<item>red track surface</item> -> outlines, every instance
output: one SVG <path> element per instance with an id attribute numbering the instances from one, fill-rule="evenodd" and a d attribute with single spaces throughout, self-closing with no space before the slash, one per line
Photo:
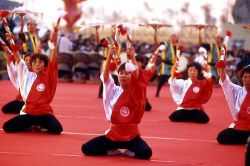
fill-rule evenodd
<path id="1" fill-rule="evenodd" d="M 195 166 L 199 165 L 206 166 L 239 166 L 244 165 L 245 146 L 241 145 L 228 146 L 220 145 L 216 142 L 216 137 L 219 132 L 230 124 L 232 120 L 221 89 L 215 88 L 211 99 L 205 106 L 206 111 L 210 117 L 210 122 L 206 124 L 180 123 L 174 123 L 169 121 L 168 117 L 171 112 L 175 110 L 176 106 L 170 95 L 169 88 L 166 86 L 162 89 L 160 98 L 155 98 L 154 95 L 156 88 L 155 86 L 148 86 L 148 97 L 153 107 L 153 111 L 145 113 L 140 126 L 142 136 L 153 149 L 153 155 L 150 161 L 141 160 L 118 156 L 110 156 L 92 157 L 84 156 L 81 151 L 81 144 L 96 136 L 103 134 L 108 127 L 102 106 L 102 100 L 96 98 L 99 85 L 95 84 L 83 84 L 59 83 L 55 97 L 52 104 L 56 116 L 64 127 L 64 131 L 60 136 L 43 133 L 18 133 L 12 134 L 6 133 L 0 130 L 0 166 L 61 166 L 89 165 L 93 166 L 98 165 L 112 165 L 117 166 L 138 165 L 149 166 L 147 165 L 190 166 Z M 0 81 L 0 108 L 5 103 L 15 98 L 16 91 L 9 81 Z M 15 115 L 7 115 L 0 113 L 0 128 L 2 128 L 3 123 Z"/>

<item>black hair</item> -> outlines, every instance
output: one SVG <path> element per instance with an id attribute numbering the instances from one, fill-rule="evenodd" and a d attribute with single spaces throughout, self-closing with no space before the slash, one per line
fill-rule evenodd
<path id="1" fill-rule="evenodd" d="M 159 47 L 161 45 L 165 45 L 165 43 L 163 42 L 159 42 L 161 43 L 157 46 Z"/>
<path id="2" fill-rule="evenodd" d="M 26 57 L 31 57 L 32 55 L 32 53 L 30 52 L 26 52 L 23 57 L 24 60 Z"/>
<path id="3" fill-rule="evenodd" d="M 145 57 L 142 55 L 138 55 L 136 56 L 135 57 L 136 61 L 139 62 L 141 62 L 144 66 L 145 61 Z"/>
<path id="4" fill-rule="evenodd" d="M 241 73 L 241 80 L 243 76 L 246 72 L 247 73 L 250 74 L 250 65 L 248 65 L 244 67 Z"/>
<path id="5" fill-rule="evenodd" d="M 31 64 L 32 62 L 33 61 L 38 58 L 40 60 L 44 62 L 45 67 L 49 66 L 48 65 L 49 59 L 47 55 L 38 53 L 36 53 L 32 55 L 30 61 Z"/>
<path id="6" fill-rule="evenodd" d="M 198 79 L 200 80 L 204 79 L 204 77 L 202 73 L 202 67 L 199 63 L 195 62 L 191 63 L 187 65 L 187 70 L 191 67 L 195 67 L 198 71 Z"/>
<path id="7" fill-rule="evenodd" d="M 103 38 L 100 40 L 99 47 L 108 47 L 107 43 L 108 44 L 109 43 L 107 38 Z"/>
<path id="8" fill-rule="evenodd" d="M 179 38 L 179 36 L 175 34 L 171 34 L 170 36 L 170 40 L 172 37 L 176 37 L 176 41 L 178 44 Z"/>
<path id="9" fill-rule="evenodd" d="M 222 36 L 218 35 L 217 37 L 216 35 L 216 38 L 220 38 L 223 43 L 224 39 Z"/>
<path id="10" fill-rule="evenodd" d="M 125 66 L 126 62 L 122 63 L 118 68 L 118 74 L 122 71 L 124 70 L 125 72 Z"/>

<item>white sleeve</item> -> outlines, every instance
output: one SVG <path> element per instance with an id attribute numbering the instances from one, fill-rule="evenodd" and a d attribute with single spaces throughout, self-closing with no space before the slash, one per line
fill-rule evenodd
<path id="1" fill-rule="evenodd" d="M 174 78 L 173 80 L 171 76 L 168 81 L 168 82 L 170 85 L 170 89 L 172 96 L 173 100 L 177 103 L 175 104 L 181 104 L 183 99 L 183 88 L 184 80 L 180 79 L 179 79 Z"/>
<path id="2" fill-rule="evenodd" d="M 8 75 L 10 79 L 10 80 L 15 88 L 18 90 L 19 90 L 18 77 L 17 71 L 17 67 L 15 66 L 13 62 L 9 63 L 11 64 L 7 64 L 7 69 Z"/>
<path id="3" fill-rule="evenodd" d="M 17 67 L 18 79 L 20 91 L 22 96 L 24 100 L 26 100 L 31 89 L 32 85 L 35 80 L 37 76 L 34 72 L 30 72 L 27 67 L 27 66 L 23 60 L 22 60 L 18 63 Z"/>
<path id="4" fill-rule="evenodd" d="M 220 79 L 219 83 L 223 89 L 224 94 L 228 105 L 231 113 L 235 121 L 236 119 L 237 121 L 238 113 L 238 112 L 236 108 L 236 107 L 238 92 L 243 88 L 240 86 L 232 83 L 229 78 L 227 74 L 226 77 L 226 78 L 223 83 Z"/>
<path id="5" fill-rule="evenodd" d="M 116 86 L 112 77 L 110 73 L 109 75 L 109 79 L 105 82 L 102 80 L 104 80 L 103 76 L 103 72 L 100 77 L 103 83 L 103 103 L 106 116 L 107 120 L 111 121 L 112 108 L 113 106 L 111 104 L 112 97 L 114 96 L 114 90 Z"/>

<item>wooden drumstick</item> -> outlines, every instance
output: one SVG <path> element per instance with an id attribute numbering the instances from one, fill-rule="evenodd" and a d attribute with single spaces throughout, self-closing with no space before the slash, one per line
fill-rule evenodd
<path id="1" fill-rule="evenodd" d="M 9 42 L 10 42 L 11 45 L 14 45 L 15 44 L 13 39 L 13 35 L 10 30 L 9 25 L 6 18 L 10 13 L 10 11 L 6 10 L 2 10 L 0 11 L 0 15 L 2 22 L 2 23 L 7 33 L 12 36 L 12 37 Z"/>
<path id="2" fill-rule="evenodd" d="M 16 45 L 13 38 L 14 38 L 14 36 L 11 32 L 9 26 L 9 25 L 6 18 L 11 12 L 6 10 L 1 10 L 0 12 L 0 16 L 4 27 L 6 31 L 10 36 L 11 38 L 10 37 L 9 41 L 11 45 L 11 49 L 15 52 L 16 52 L 21 49 L 21 46 L 20 45 Z"/>
<path id="3" fill-rule="evenodd" d="M 221 50 L 220 61 L 224 61 L 226 56 L 227 56 L 227 51 L 230 39 L 232 36 L 232 32 L 228 30 L 225 32 L 226 37 L 225 35 L 225 37 L 223 45 L 221 48 Z"/>
<path id="4" fill-rule="evenodd" d="M 184 51 L 184 46 L 182 45 L 178 45 L 178 47 L 176 53 L 176 63 L 175 61 L 176 65 L 175 72 L 176 74 L 180 73 L 179 66 L 180 53 L 183 49 Z"/>

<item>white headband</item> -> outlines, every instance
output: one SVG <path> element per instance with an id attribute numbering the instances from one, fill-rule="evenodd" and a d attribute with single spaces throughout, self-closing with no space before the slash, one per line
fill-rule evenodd
<path id="1" fill-rule="evenodd" d="M 136 67 L 133 63 L 129 62 L 126 62 L 125 65 L 125 71 L 128 72 L 132 72 L 136 70 L 137 69 L 137 65 Z"/>

